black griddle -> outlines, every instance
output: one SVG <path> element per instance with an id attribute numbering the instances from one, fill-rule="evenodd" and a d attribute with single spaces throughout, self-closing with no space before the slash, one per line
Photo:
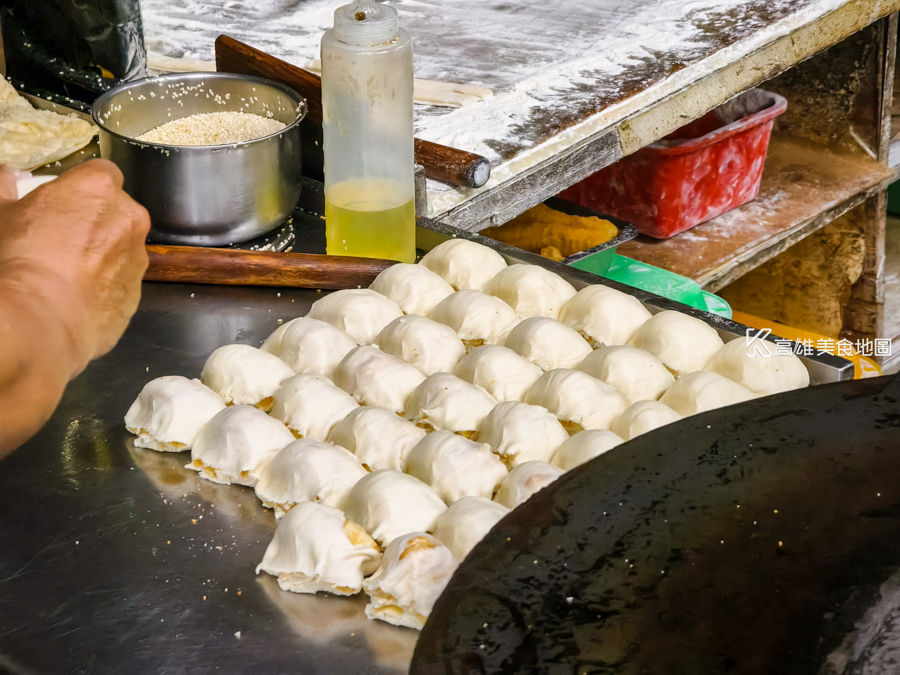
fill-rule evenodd
<path id="1" fill-rule="evenodd" d="M 767 398 L 701 415 L 640 437 L 565 475 L 512 513 L 473 550 L 438 601 L 417 645 L 411 669 L 413 675 L 456 673 L 640 674 L 653 675 L 900 672 L 889 654 L 876 671 L 851 658 L 840 671 L 825 662 L 881 597 L 880 587 L 900 565 L 900 378 L 889 377 L 821 386 Z M 868 650 L 897 647 L 898 612 L 887 612 L 883 627 L 870 630 Z"/>

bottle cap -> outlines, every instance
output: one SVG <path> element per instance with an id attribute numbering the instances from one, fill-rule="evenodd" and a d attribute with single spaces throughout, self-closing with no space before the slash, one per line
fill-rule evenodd
<path id="1" fill-rule="evenodd" d="M 344 5 L 335 10 L 334 17 L 334 30 L 338 39 L 346 43 L 363 46 L 375 46 L 387 43 L 397 38 L 399 34 L 399 19 L 397 10 L 392 6 L 374 2 L 374 0 L 359 0 L 354 4 Z"/>

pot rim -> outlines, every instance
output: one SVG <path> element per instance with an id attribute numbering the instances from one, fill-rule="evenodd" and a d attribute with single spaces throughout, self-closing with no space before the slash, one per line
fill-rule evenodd
<path id="1" fill-rule="evenodd" d="M 297 127 L 306 117 L 308 110 L 307 100 L 295 90 L 278 82 L 264 78 L 234 73 L 210 72 L 173 73 L 143 78 L 125 83 L 109 90 L 96 99 L 92 106 L 91 115 L 94 122 L 101 130 L 119 139 L 134 145 L 159 150 L 172 150 L 194 152 L 223 148 L 239 148 L 266 141 L 282 135 Z M 139 140 L 111 129 L 100 117 L 100 110 L 120 94 L 148 83 L 160 82 L 165 83 L 170 81 L 189 83 L 206 79 L 219 80 L 238 80 L 255 83 L 279 90 L 287 96 L 298 102 L 295 119 L 283 129 L 268 135 L 242 142 L 213 145 L 196 145 L 192 146 L 154 143 Z"/>

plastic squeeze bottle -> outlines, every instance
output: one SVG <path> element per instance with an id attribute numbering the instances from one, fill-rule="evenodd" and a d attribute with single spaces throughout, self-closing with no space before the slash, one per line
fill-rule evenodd
<path id="1" fill-rule="evenodd" d="M 334 27 L 326 31 L 321 41 L 322 88 L 327 254 L 385 258 L 410 263 L 415 262 L 415 240 L 412 40 L 407 32 L 400 28 L 396 8 L 369 0 L 360 0 L 355 4 L 342 6 L 334 12 Z"/>

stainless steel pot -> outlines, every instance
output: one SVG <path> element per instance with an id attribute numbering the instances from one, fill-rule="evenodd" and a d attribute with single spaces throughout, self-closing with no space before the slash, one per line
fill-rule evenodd
<path id="1" fill-rule="evenodd" d="M 152 224 L 150 240 L 164 243 L 213 246 L 243 242 L 265 234 L 283 222 L 295 208 L 300 194 L 301 164 L 300 123 L 306 113 L 306 102 L 298 93 L 284 86 L 261 78 L 225 73 L 191 73 L 160 76 L 123 84 L 99 97 L 92 108 L 93 119 L 100 129 L 101 155 L 117 164 L 125 176 L 125 190 L 149 211 Z M 152 144 L 134 139 L 171 120 L 195 114 L 236 110 L 272 117 L 288 125 L 285 130 L 240 144 L 212 146 L 183 146 Z"/>

